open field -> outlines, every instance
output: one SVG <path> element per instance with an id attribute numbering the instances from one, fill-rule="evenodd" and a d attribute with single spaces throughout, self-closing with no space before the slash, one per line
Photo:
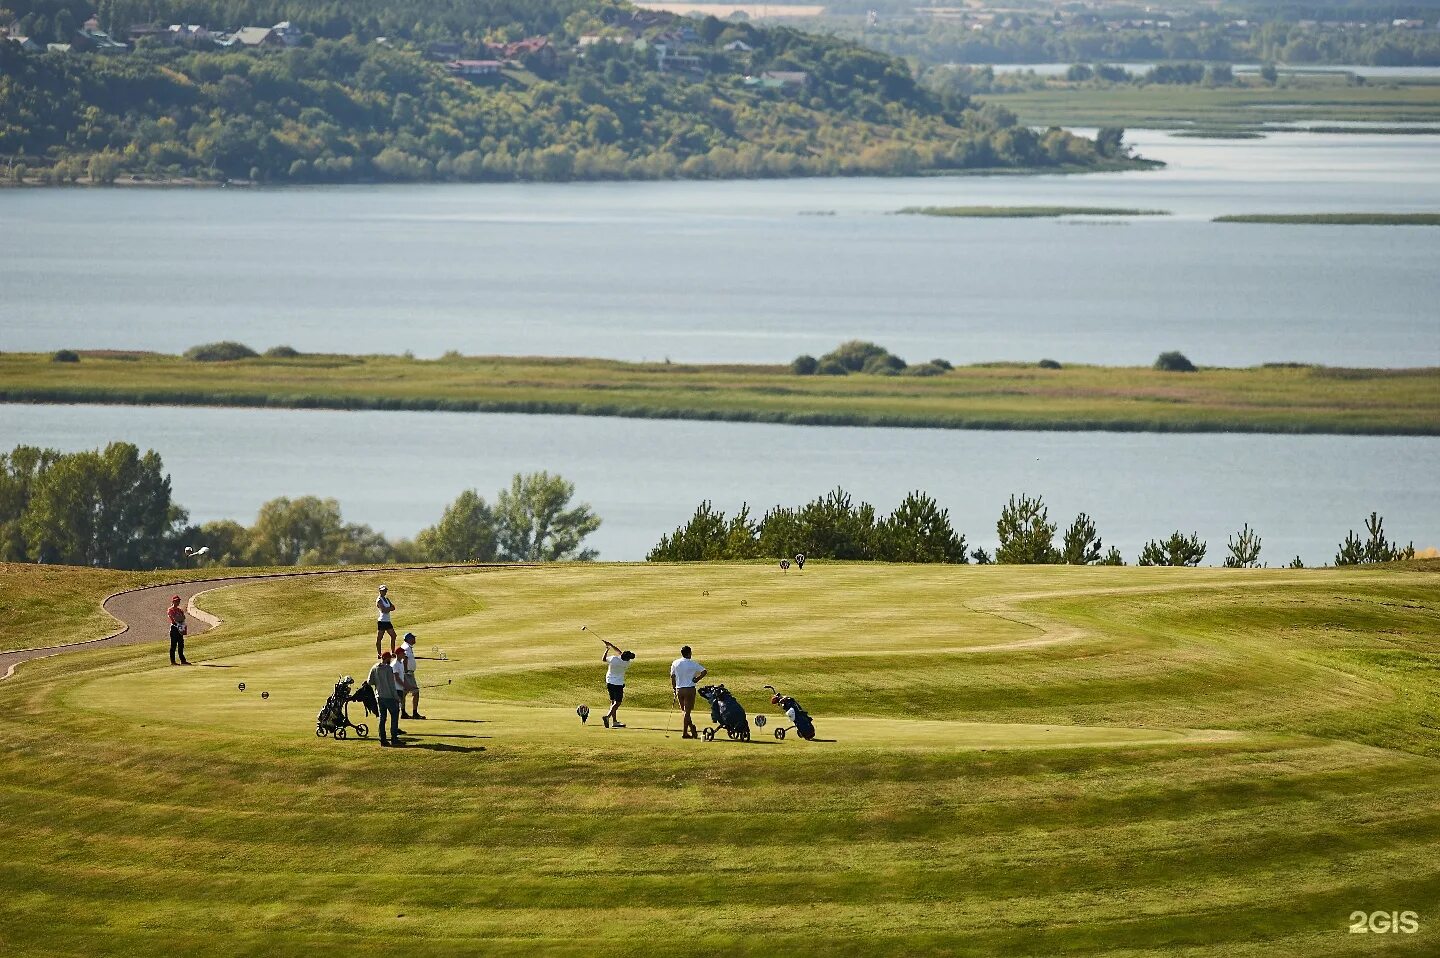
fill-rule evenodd
<path id="1" fill-rule="evenodd" d="M 925 207 L 908 207 L 897 211 L 902 214 L 965 218 L 1055 218 L 1069 216 L 1139 216 L 1168 215 L 1168 211 L 1109 207 L 1061 206 L 929 206 Z"/>
<path id="2" fill-rule="evenodd" d="M 391 951 L 408 955 L 934 954 L 1271 956 L 1430 955 L 1440 949 L 1440 579 L 1433 561 L 1399 569 L 1286 571 L 809 565 L 802 575 L 765 566 L 584 566 L 412 573 L 391 579 L 405 628 L 420 633 L 421 681 L 453 683 L 428 692 L 408 750 L 314 738 L 313 718 L 338 673 L 364 674 L 372 653 L 368 599 L 383 573 L 244 584 L 199 598 L 225 625 L 191 642 L 193 669 L 168 668 L 162 645 L 96 649 L 28 663 L 0 687 L 0 839 L 0 947 L 6 955 L 301 954 Z M 767 681 L 797 694 L 815 717 L 821 741 L 690 742 L 668 737 L 664 665 L 683 641 L 752 711 L 775 715 L 758 692 Z M 598 727 L 603 668 L 582 624 L 640 653 L 628 683 L 625 731 Z M 1414 934 L 1350 934 L 1353 911 L 1416 911 Z M 0 594 L 22 604 L 47 587 L 47 569 L 0 566 Z M 78 607 L 67 619 L 81 639 L 93 625 Z M 580 701 L 597 710 L 587 727 L 573 713 Z M 113 585 L 102 573 L 93 580 L 96 599 Z"/>
<path id="3" fill-rule="evenodd" d="M 1343 77 L 1315 76 L 1288 80 L 1281 86 L 1218 87 L 1154 85 L 1121 85 L 1099 88 L 1056 84 L 1040 90 L 1003 94 L 977 94 L 977 100 L 996 102 L 1015 112 L 1022 123 L 1033 125 L 1091 126 L 1114 125 L 1133 128 L 1176 129 L 1197 126 L 1214 130 L 1259 128 L 1265 124 L 1334 121 L 1405 124 L 1440 121 L 1440 84 L 1424 81 L 1373 83 L 1362 86 L 1347 86 Z M 1336 128 L 1335 132 L 1366 132 L 1359 129 Z"/>
<path id="4" fill-rule="evenodd" d="M 1440 213 L 1362 213 L 1272 214 L 1248 214 L 1219 216 L 1213 222 L 1232 223 L 1310 225 L 1369 225 L 1392 226 L 1440 226 Z"/>
<path id="5" fill-rule="evenodd" d="M 1070 366 L 1056 371 L 1020 363 L 967 366 L 934 376 L 797 376 L 785 366 L 693 365 L 578 359 L 479 357 L 421 360 L 389 356 L 322 356 L 202 364 L 163 354 L 86 354 L 79 363 L 56 363 L 44 354 L 0 353 L 0 401 L 514 412 L 841 425 L 1000 429 L 1042 429 L 1440 435 L 1440 374 L 1434 369 L 1380 370 L 1283 366 L 1170 373 L 1144 368 Z"/>

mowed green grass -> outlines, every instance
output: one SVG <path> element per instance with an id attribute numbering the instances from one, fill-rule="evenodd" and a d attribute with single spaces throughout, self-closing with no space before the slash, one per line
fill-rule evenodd
<path id="1" fill-rule="evenodd" d="M 916 955 L 1434 955 L 1440 943 L 1440 713 L 1440 579 L 1429 562 L 1403 570 L 1219 570 L 873 566 L 811 563 L 802 574 L 765 565 L 589 566 L 414 572 L 259 582 L 200 597 L 226 624 L 190 644 L 200 668 L 170 668 L 161 647 L 96 650 L 28 663 L 0 689 L 0 948 L 6 955 L 303 954 L 390 950 L 410 955 Z M 408 750 L 314 738 L 313 718 L 340 672 L 363 676 L 373 656 L 370 595 L 383 578 L 399 606 L 398 626 L 420 634 L 422 681 L 452 683 L 428 692 Z M 814 715 L 822 741 L 689 742 L 670 736 L 666 665 L 684 642 L 751 710 L 775 717 L 760 688 L 768 681 L 796 694 Z M 600 646 L 581 625 L 636 651 L 621 731 L 598 726 L 604 695 Z M 1418 911 L 1415 935 L 1351 935 L 1352 911 Z M 6 594 L 25 594 L 25 570 L 4 569 Z M 595 714 L 582 728 L 573 709 L 583 701 Z"/>
<path id="2" fill-rule="evenodd" d="M 898 427 L 1152 431 L 1220 431 L 1434 435 L 1440 432 L 1440 373 L 1435 369 L 1355 369 L 1314 367 L 1206 368 L 1184 375 L 1147 368 L 1079 366 L 1042 370 L 1033 362 L 961 366 L 937 376 L 800 376 L 779 365 L 698 365 L 523 357 L 459 357 L 426 361 L 394 356 L 311 356 L 204 364 L 160 354 L 86 354 L 80 363 L 57 363 L 40 354 L 0 353 L 0 401 L 220 405 L 314 408 L 484 411 Z M 1205 356 L 1190 349 L 1191 360 L 1203 365 Z M 930 357 L 907 356 L 915 364 Z"/>

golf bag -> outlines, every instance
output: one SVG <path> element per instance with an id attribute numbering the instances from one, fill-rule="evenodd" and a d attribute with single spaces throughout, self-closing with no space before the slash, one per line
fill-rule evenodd
<path id="1" fill-rule="evenodd" d="M 802 738 L 808 741 L 813 740 L 816 734 L 814 724 L 807 712 L 803 709 L 795 698 L 788 696 L 780 695 L 774 686 L 766 686 L 772 693 L 771 703 L 782 710 L 791 724 L 794 731 Z M 774 735 L 778 739 L 784 739 L 787 728 L 777 728 Z"/>
<path id="2" fill-rule="evenodd" d="M 316 718 L 316 736 L 322 738 L 328 735 L 338 739 L 346 738 L 348 729 L 354 728 L 358 736 L 365 739 L 370 731 L 367 724 L 354 724 L 348 717 L 348 704 L 353 701 L 361 702 L 366 712 L 378 714 L 378 705 L 372 688 L 367 684 L 362 684 L 360 690 L 352 694 L 354 679 L 350 676 L 344 676 L 338 681 Z"/>
<path id="3" fill-rule="evenodd" d="M 698 695 L 711 704 L 711 720 L 714 726 L 703 729 L 702 734 L 706 741 L 713 741 L 717 731 L 723 730 L 731 740 L 750 741 L 750 726 L 744 709 L 724 685 L 709 685 L 696 690 Z"/>

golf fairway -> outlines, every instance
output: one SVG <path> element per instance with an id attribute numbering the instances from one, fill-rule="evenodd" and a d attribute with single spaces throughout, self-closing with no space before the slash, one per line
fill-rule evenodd
<path id="1" fill-rule="evenodd" d="M 432 955 L 1433 955 L 1440 952 L 1440 562 L 1370 570 L 1258 570 L 809 564 L 803 572 L 766 565 L 557 565 L 538 568 L 408 571 L 264 580 L 204 592 L 196 602 L 223 625 L 190 641 L 191 669 L 170 668 L 163 644 L 79 650 L 23 664 L 0 689 L 0 955 L 311 955 L 322 951 Z M 372 715 L 367 740 L 315 738 L 315 717 L 340 674 L 362 681 L 374 657 L 372 595 L 387 582 L 399 631 L 417 632 L 425 721 L 404 721 L 409 748 L 379 749 Z M 753 742 L 681 740 L 666 671 L 683 643 L 751 713 Z M 607 730 L 599 635 L 634 652 L 619 730 Z M 818 741 L 777 740 L 765 683 L 797 697 L 815 719 Z M 1416 932 L 1352 933 L 1353 912 L 1416 912 Z M 42 572 L 0 565 L 3 594 L 22 605 Z M 94 636 L 89 608 L 67 639 Z M 95 602 L 117 586 L 97 572 Z"/>

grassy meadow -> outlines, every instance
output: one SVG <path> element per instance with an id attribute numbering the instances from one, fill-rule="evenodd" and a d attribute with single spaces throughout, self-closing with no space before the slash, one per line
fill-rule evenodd
<path id="1" fill-rule="evenodd" d="M 82 353 L 80 362 L 52 362 L 48 354 L 0 353 L 0 401 L 482 411 L 896 427 L 1436 435 L 1440 430 L 1440 376 L 1435 369 L 1352 369 L 1286 365 L 1251 368 L 1207 368 L 1184 374 L 1142 368 L 1079 366 L 1043 370 L 1032 363 L 997 363 L 959 367 L 936 376 L 799 376 L 780 365 L 700 365 L 522 357 L 449 357 L 435 361 L 393 356 L 312 355 L 202 363 L 160 353 Z"/>
<path id="2" fill-rule="evenodd" d="M 1372 81 L 1364 85 L 1350 85 L 1344 75 L 1286 74 L 1279 86 L 1249 85 L 1208 87 L 1155 84 L 1094 87 L 1054 83 L 1041 90 L 976 96 L 983 102 L 993 101 L 1015 112 L 1024 125 L 1086 126 L 1115 125 L 1131 128 L 1176 129 L 1195 127 L 1219 131 L 1260 127 L 1272 123 L 1309 123 L 1321 121 L 1412 124 L 1440 121 L 1440 83 L 1417 80 Z M 1341 132 L 1344 127 L 1333 127 L 1331 132 Z"/>
<path id="3" fill-rule="evenodd" d="M 1277 214 L 1241 214 L 1216 217 L 1213 222 L 1232 223 L 1299 225 L 1368 225 L 1391 226 L 1440 226 L 1440 213 L 1394 213 L 1361 212 L 1355 213 Z"/>
<path id="4" fill-rule="evenodd" d="M 405 955 L 1141 955 L 1232 956 L 1434 955 L 1440 948 L 1440 578 L 1432 561 L 1400 569 L 1274 570 L 808 565 L 802 574 L 765 565 L 587 566 L 399 572 L 261 582 L 203 594 L 198 603 L 226 623 L 190 643 L 195 669 L 170 668 L 159 645 L 90 650 L 28 663 L 0 687 L 0 840 L 0 951 L 7 955 L 304 955 L 392 950 Z M 364 675 L 373 654 L 369 599 L 383 575 L 400 607 L 396 623 L 419 634 L 421 681 L 451 683 L 427 692 L 407 750 L 315 738 L 313 720 L 337 674 Z M 820 740 L 687 741 L 668 733 L 666 665 L 683 642 L 751 711 L 775 717 L 760 687 L 767 682 L 797 695 L 815 717 Z M 604 693 L 600 646 L 581 626 L 635 650 L 621 731 L 599 726 Z M 1417 911 L 1415 934 L 1350 934 L 1352 912 Z M 0 566 L 0 594 L 21 602 L 45 587 L 51 570 Z M 95 626 L 78 605 L 67 618 L 80 638 Z M 595 711 L 587 727 L 573 713 L 582 701 Z M 96 598 L 112 584 L 95 572 Z"/>

